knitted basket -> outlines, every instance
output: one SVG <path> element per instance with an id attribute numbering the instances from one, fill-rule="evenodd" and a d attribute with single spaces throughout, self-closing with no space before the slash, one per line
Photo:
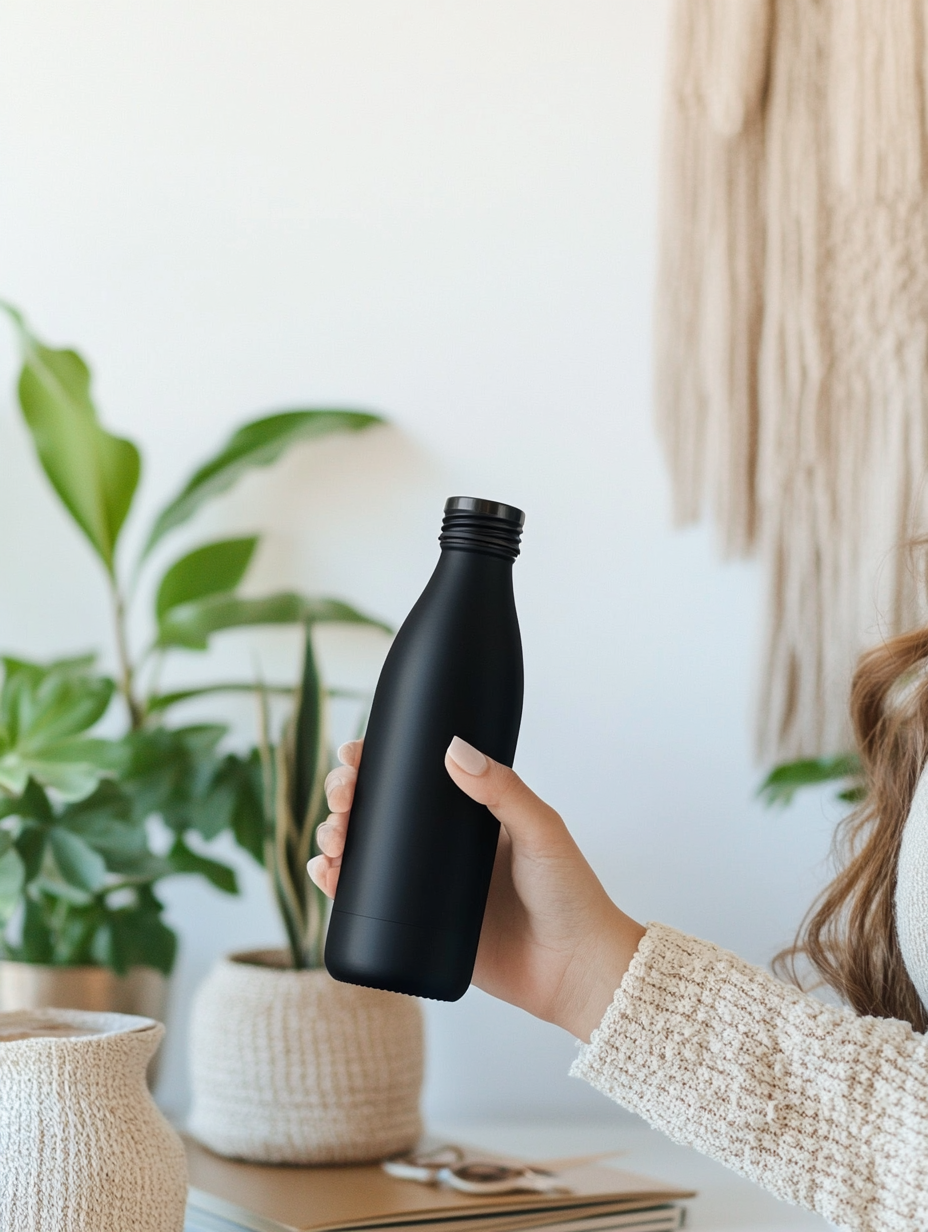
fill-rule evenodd
<path id="1" fill-rule="evenodd" d="M 186 1199 L 186 1167 L 182 1142 L 154 1104 L 145 1083 L 146 1067 L 165 1033 L 159 1022 L 129 1015 L 59 1009 L 43 1009 L 0 1013 L 0 1229 L 18 1232 L 182 1232 Z M 57 1030 L 92 1032 L 68 1037 L 20 1036 L 31 1031 Z"/>
<path id="2" fill-rule="evenodd" d="M 216 966 L 195 995 L 190 1032 L 190 1069 L 194 1097 L 189 1129 L 204 1145 L 221 1154 L 254 1161 L 284 1163 L 337 1163 L 377 1159 L 413 1146 L 422 1132 L 419 1097 L 423 1076 L 423 1032 L 421 1008 L 414 998 L 337 982 L 324 970 L 284 970 L 285 955 L 275 950 L 230 956 Z"/>

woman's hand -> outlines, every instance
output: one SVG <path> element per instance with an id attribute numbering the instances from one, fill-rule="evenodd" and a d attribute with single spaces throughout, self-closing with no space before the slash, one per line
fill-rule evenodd
<path id="1" fill-rule="evenodd" d="M 614 906 L 570 835 L 560 815 L 538 798 L 512 770 L 495 762 L 456 736 L 446 752 L 445 766 L 453 781 L 470 797 L 488 807 L 502 827 L 474 973 L 474 983 L 486 991 L 588 1040 L 612 999 L 645 930 Z M 340 765 L 326 779 L 327 800 L 332 813 L 316 832 L 321 853 L 308 862 L 310 877 L 331 897 L 335 893 L 363 742 L 354 741 L 339 748 Z"/>

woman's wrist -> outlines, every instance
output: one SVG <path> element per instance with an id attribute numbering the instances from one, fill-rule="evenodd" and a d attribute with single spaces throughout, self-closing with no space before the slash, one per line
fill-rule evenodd
<path id="1" fill-rule="evenodd" d="M 572 966 L 576 976 L 563 989 L 555 1022 L 582 1041 L 588 1042 L 594 1030 L 598 1027 L 634 957 L 646 929 L 610 903 L 610 910 Z"/>

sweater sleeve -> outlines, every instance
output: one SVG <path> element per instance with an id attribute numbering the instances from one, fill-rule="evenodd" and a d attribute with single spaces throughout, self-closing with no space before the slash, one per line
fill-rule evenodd
<path id="1" fill-rule="evenodd" d="M 928 1227 L 928 1040 L 901 1021 L 863 1017 L 825 1005 L 716 946 L 660 925 L 650 925 L 637 953 L 590 1044 L 583 1047 L 571 1071 L 672 1137 L 714 1158 L 790 1202 L 815 1210 L 840 1227 L 858 1232 L 899 1232 Z"/>

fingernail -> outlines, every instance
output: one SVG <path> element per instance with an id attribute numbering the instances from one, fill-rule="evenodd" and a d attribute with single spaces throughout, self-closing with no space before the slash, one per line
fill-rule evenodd
<path id="1" fill-rule="evenodd" d="M 343 786 L 344 786 L 345 780 L 341 778 L 336 778 L 331 780 L 330 780 L 326 786 L 326 794 L 328 798 L 331 794 Z"/>
<path id="2" fill-rule="evenodd" d="M 479 776 L 485 773 L 488 768 L 489 762 L 485 755 L 473 746 L 459 737 L 455 735 L 447 748 L 447 754 L 455 764 L 468 774 L 474 776 Z"/>
<path id="3" fill-rule="evenodd" d="M 307 862 L 307 871 L 314 883 L 316 880 L 314 873 L 321 872 L 324 866 L 325 859 L 325 855 L 316 855 Z"/>
<path id="4" fill-rule="evenodd" d="M 354 743 L 353 741 L 351 742 L 346 742 L 339 746 L 336 754 L 340 762 L 344 764 L 348 764 L 347 759 Z"/>

